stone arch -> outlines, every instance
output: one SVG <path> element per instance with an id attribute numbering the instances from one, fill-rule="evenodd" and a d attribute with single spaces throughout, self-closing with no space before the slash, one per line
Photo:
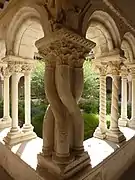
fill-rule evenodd
<path id="1" fill-rule="evenodd" d="M 119 49 L 121 44 L 121 40 L 119 31 L 116 25 L 116 24 L 112 18 L 108 13 L 101 11 L 95 11 L 90 17 L 88 20 L 87 24 L 87 28 L 84 30 L 83 28 L 84 33 L 85 33 L 87 38 L 95 42 L 97 45 L 98 51 L 96 48 L 96 52 L 97 56 L 100 56 L 105 53 L 113 51 L 115 49 Z M 84 27 L 86 26 L 84 23 Z M 88 35 L 89 33 L 89 37 Z"/>
<path id="2" fill-rule="evenodd" d="M 20 28 L 24 22 L 26 22 L 29 18 L 29 20 L 33 20 L 39 23 L 41 26 L 43 30 L 45 36 L 50 30 L 48 18 L 48 15 L 45 9 L 41 7 L 40 6 L 40 10 L 38 6 L 31 7 L 29 6 L 25 6 L 21 8 L 15 13 L 15 14 L 12 19 L 7 30 L 6 39 L 6 44 L 7 54 L 13 54 L 14 56 L 14 51 L 16 39 L 16 35 L 20 29 Z M 44 20 L 43 22 L 43 18 L 44 16 Z"/>
<path id="3" fill-rule="evenodd" d="M 126 57 L 129 62 L 131 62 L 135 61 L 135 37 L 129 32 L 125 33 L 125 34 L 122 41 L 121 48 L 124 50 L 125 54 Z"/>

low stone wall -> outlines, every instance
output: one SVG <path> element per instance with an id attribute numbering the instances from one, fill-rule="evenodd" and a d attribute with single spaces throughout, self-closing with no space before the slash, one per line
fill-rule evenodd
<path id="1" fill-rule="evenodd" d="M 77 176 L 72 179 L 73 180 L 77 179 L 78 180 L 118 180 L 123 173 L 128 169 L 131 164 L 135 162 L 135 137 L 134 137 L 129 140 L 129 141 L 124 144 L 112 154 L 101 163 L 97 166 L 91 170 L 90 171 L 90 166 L 88 169 L 84 170 L 84 172 L 82 175 L 78 174 Z"/>
<path id="2" fill-rule="evenodd" d="M 15 154 L 8 149 L 5 145 L 0 142 L 0 164 L 8 173 L 8 174 L 16 180 L 42 180 L 44 179 L 40 177 L 36 172 L 36 171 L 29 166 Z"/>
<path id="3" fill-rule="evenodd" d="M 124 144 L 107 158 L 101 163 L 94 168 L 90 169 L 92 168 L 89 167 L 83 171 L 82 171 L 72 178 L 72 180 L 118 180 L 125 170 L 127 170 L 132 163 L 135 162 L 135 137 L 133 137 L 133 138 Z M 8 149 L 4 144 L 0 143 L 0 164 L 9 174 L 11 176 L 16 180 L 43 180 L 43 178 L 39 176 L 37 172 L 29 166 L 15 154 Z M 47 178 L 46 178 L 45 180 L 52 180 Z"/>

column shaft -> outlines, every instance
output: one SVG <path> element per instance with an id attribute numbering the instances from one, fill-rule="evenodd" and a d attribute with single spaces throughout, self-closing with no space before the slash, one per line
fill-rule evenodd
<path id="1" fill-rule="evenodd" d="M 112 96 L 111 111 L 111 119 L 110 130 L 116 130 L 120 129 L 118 127 L 118 112 L 119 114 L 118 109 L 118 95 L 119 81 L 119 76 L 113 76 L 112 85 Z"/>
<path id="2" fill-rule="evenodd" d="M 22 131 L 24 132 L 23 136 L 24 134 L 24 139 L 27 140 L 28 140 L 38 137 L 35 135 L 37 134 L 33 132 L 33 127 L 31 123 L 31 69 L 29 70 L 26 69 L 25 73 L 24 74 L 24 81 L 25 97 L 25 124 L 23 126 Z"/>
<path id="3" fill-rule="evenodd" d="M 122 76 L 122 92 L 121 107 L 121 118 L 119 120 L 119 125 L 122 126 L 127 126 L 128 119 L 127 118 L 127 76 Z"/>
<path id="4" fill-rule="evenodd" d="M 99 139 L 104 139 L 106 136 L 107 127 L 106 124 L 106 75 L 102 75 L 101 73 L 100 78 L 100 105 L 99 120 L 99 125 L 97 129 L 95 130 L 94 137 L 101 138 Z"/>
<path id="5" fill-rule="evenodd" d="M 9 105 L 10 101 L 9 98 L 10 100 L 9 95 L 9 76 L 5 76 L 4 79 L 4 108 L 3 112 L 4 110 L 4 115 L 3 120 L 10 120 L 10 119 L 9 110 L 10 112 Z"/>
<path id="6" fill-rule="evenodd" d="M 31 78 L 30 74 L 26 74 L 28 75 L 25 75 L 25 125 L 31 125 Z"/>
<path id="7" fill-rule="evenodd" d="M 14 131 L 18 131 L 19 127 L 18 126 L 18 84 L 19 78 L 17 73 L 14 73 L 12 76 L 12 125 L 11 132 Z"/>
<path id="8" fill-rule="evenodd" d="M 135 79 L 133 77 L 132 82 L 132 120 L 135 120 L 135 91 L 134 93 L 135 89 Z"/>
<path id="9" fill-rule="evenodd" d="M 112 82 L 112 95 L 111 110 L 111 117 L 110 128 L 108 132 L 107 133 L 107 139 L 115 142 L 121 142 L 125 140 L 125 138 L 123 134 L 119 129 L 118 124 L 118 119 L 119 115 L 118 112 L 119 114 L 118 107 L 118 97 L 119 81 L 119 76 L 117 75 L 113 75 Z"/>
<path id="10" fill-rule="evenodd" d="M 135 76 L 133 73 L 132 78 L 132 106 L 131 115 L 131 119 L 129 123 L 129 127 L 135 128 Z"/>
<path id="11" fill-rule="evenodd" d="M 123 119 L 126 118 L 127 118 L 127 78 L 126 77 L 122 77 L 122 104 L 121 115 Z"/>

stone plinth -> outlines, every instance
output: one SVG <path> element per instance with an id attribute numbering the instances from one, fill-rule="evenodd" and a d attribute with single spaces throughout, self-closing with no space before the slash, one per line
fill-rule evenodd
<path id="1" fill-rule="evenodd" d="M 83 156 L 77 156 L 75 160 L 71 158 L 71 162 L 70 163 L 70 159 L 68 164 L 56 164 L 56 162 L 55 161 L 51 161 L 51 158 L 50 157 L 46 157 L 46 159 L 43 155 L 43 154 L 38 155 L 38 162 L 39 166 L 38 169 L 40 172 L 40 167 L 44 167 L 44 171 L 48 171 L 50 175 L 51 176 L 49 177 L 54 176 L 59 179 L 59 178 L 62 179 L 67 179 L 71 177 L 80 170 L 89 165 L 87 164 L 90 164 L 90 161 L 88 153 L 87 154 L 86 152 L 81 155 Z"/>

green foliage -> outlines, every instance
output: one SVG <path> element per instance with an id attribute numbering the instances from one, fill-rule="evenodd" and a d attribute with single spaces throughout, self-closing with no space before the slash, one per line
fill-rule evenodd
<path id="1" fill-rule="evenodd" d="M 84 88 L 82 96 L 82 98 L 89 99 L 98 99 L 99 97 L 99 75 L 93 71 L 91 62 L 90 61 L 86 61 L 84 64 Z"/>
<path id="2" fill-rule="evenodd" d="M 99 115 L 95 114 L 93 114 L 83 113 L 84 125 L 84 138 L 85 140 L 89 138 L 93 137 L 93 134 L 99 123 Z M 107 125 L 108 129 L 110 125 L 110 115 L 107 115 L 106 119 Z"/>
<path id="3" fill-rule="evenodd" d="M 107 100 L 106 105 L 106 110 L 107 114 L 111 114 L 111 100 Z"/>
<path id="4" fill-rule="evenodd" d="M 40 101 L 34 101 L 36 102 L 32 102 L 32 112 L 31 110 L 32 116 L 32 123 L 34 127 L 34 130 L 38 136 L 42 138 L 42 130 L 44 115 L 47 108 L 47 106 L 44 102 Z"/>
<path id="5" fill-rule="evenodd" d="M 86 61 L 84 64 L 84 88 L 82 96 L 82 98 L 79 102 L 79 106 L 84 112 L 92 114 L 98 114 L 99 110 L 99 75 L 93 71 L 91 62 L 90 61 Z"/>
<path id="6" fill-rule="evenodd" d="M 18 115 L 19 125 L 22 126 L 25 121 L 25 113 L 24 100 L 19 100 L 18 107 Z"/>
<path id="7" fill-rule="evenodd" d="M 32 95 L 34 98 L 41 99 L 45 96 L 44 85 L 44 68 L 45 66 L 43 62 L 37 62 L 37 65 L 34 72 L 32 74 L 32 83 L 31 81 L 32 89 Z"/>

